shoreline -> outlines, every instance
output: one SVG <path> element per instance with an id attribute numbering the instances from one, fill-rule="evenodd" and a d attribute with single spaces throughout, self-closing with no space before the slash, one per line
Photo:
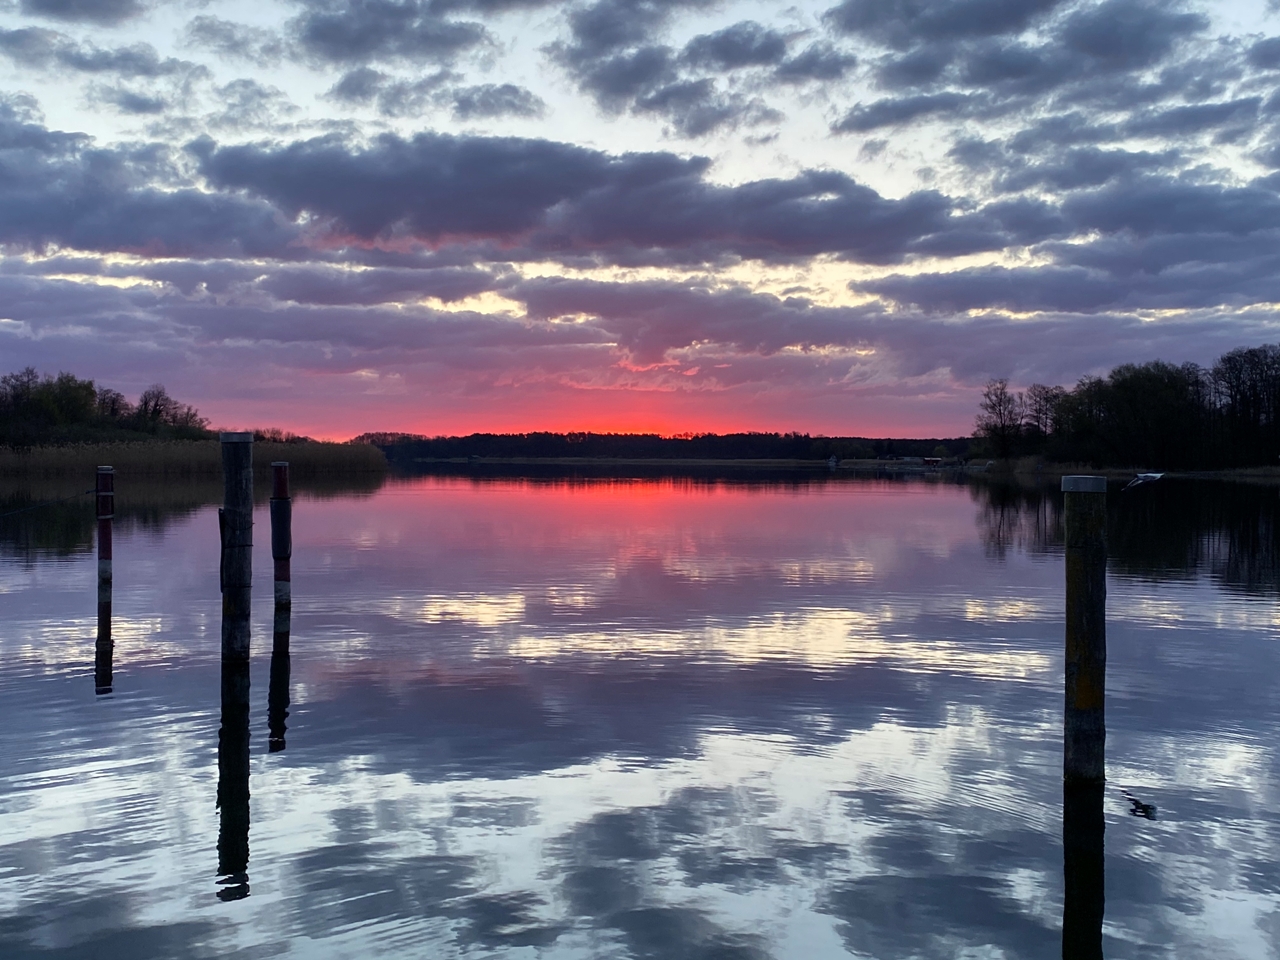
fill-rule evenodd
<path id="1" fill-rule="evenodd" d="M 291 443 L 255 441 L 254 474 L 268 472 L 272 460 L 288 460 L 296 477 L 405 474 L 512 468 L 577 469 L 592 470 L 637 469 L 652 473 L 696 471 L 757 472 L 791 472 L 833 476 L 849 474 L 981 479 L 1033 484 L 1075 474 L 1100 475 L 1114 481 L 1127 480 L 1148 468 L 1094 468 L 1080 464 L 1063 464 L 1032 460 L 929 464 L 906 460 L 845 459 L 832 466 L 827 460 L 772 458 L 518 457 L 391 458 L 375 445 L 325 442 Z M 11 481 L 68 479 L 93 473 L 98 465 L 110 464 L 124 477 L 213 479 L 221 476 L 221 446 L 218 440 L 120 441 L 22 449 L 0 448 L 0 477 Z M 1280 465 L 1212 470 L 1164 470 L 1165 478 L 1223 481 L 1280 486 Z"/>
<path id="2" fill-rule="evenodd" d="M 0 477 L 8 479 L 56 479 L 80 476 L 91 478 L 99 465 L 111 465 L 121 477 L 209 478 L 222 477 L 221 443 L 217 440 L 164 440 L 93 443 L 23 449 L 0 448 Z M 370 445 L 317 442 L 289 443 L 263 441 L 255 442 L 254 473 L 269 473 L 271 461 L 288 460 L 293 475 L 299 477 L 388 473 L 389 465 L 383 452 Z"/>

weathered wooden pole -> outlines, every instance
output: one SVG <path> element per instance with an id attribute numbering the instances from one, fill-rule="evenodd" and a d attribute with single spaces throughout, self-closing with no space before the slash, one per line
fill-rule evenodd
<path id="1" fill-rule="evenodd" d="M 1105 779 L 1106 566 L 1106 481 L 1104 477 L 1063 476 L 1066 551 L 1065 696 L 1064 737 L 1064 780 L 1068 783 L 1102 783 Z"/>
<path id="2" fill-rule="evenodd" d="M 223 599 L 222 632 L 221 722 L 218 750 L 218 805 L 220 812 L 218 848 L 219 899 L 234 900 L 249 896 L 247 869 L 249 854 L 249 693 L 250 609 L 252 569 L 253 489 L 252 432 L 225 432 L 220 435 L 224 475 L 224 504 L 218 515 L 222 545 L 220 575 Z"/>
<path id="3" fill-rule="evenodd" d="M 217 804 L 219 812 L 219 829 L 217 842 L 219 899 L 226 901 L 243 899 L 249 895 L 248 877 L 250 809 L 249 775 L 250 771 L 250 680 L 248 659 L 224 656 L 221 665 L 221 725 L 219 730 Z"/>
<path id="4" fill-rule="evenodd" d="M 1066 563 L 1065 684 L 1063 831 L 1064 867 L 1064 900 L 1062 948 L 1063 960 L 1102 960 L 1102 930 L 1105 908 L 1104 837 L 1103 793 L 1105 776 L 1106 568 L 1106 481 L 1104 477 L 1070 476 L 1063 478 Z"/>
<path id="5" fill-rule="evenodd" d="M 274 571 L 274 594 L 276 605 L 291 605 L 291 502 L 289 484 L 289 464 L 285 462 L 272 462 L 273 478 L 272 496 L 270 501 L 271 543 Z"/>
<path id="6" fill-rule="evenodd" d="M 97 633 L 95 647 L 95 689 L 98 694 L 110 693 L 112 689 L 113 642 L 111 633 L 113 569 L 114 470 L 112 466 L 98 466 L 95 486 L 98 547 L 98 564 Z"/>
<path id="7" fill-rule="evenodd" d="M 252 572 L 253 484 L 252 455 L 253 434 L 248 432 L 225 432 L 220 434 L 224 476 L 224 504 L 218 515 L 222 544 L 220 574 L 223 602 L 222 635 L 222 655 L 224 659 L 249 660 L 249 621 Z"/>

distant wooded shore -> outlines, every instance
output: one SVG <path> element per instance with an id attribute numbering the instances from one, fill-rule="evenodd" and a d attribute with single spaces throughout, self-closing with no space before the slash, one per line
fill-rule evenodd
<path id="1" fill-rule="evenodd" d="M 221 445 L 217 439 L 204 440 L 158 440 L 76 444 L 19 448 L 0 448 L 0 476 L 18 478 L 54 478 L 79 475 L 91 478 L 97 465 L 112 465 L 119 476 L 174 477 L 183 478 L 220 477 L 222 470 Z M 344 474 L 387 473 L 388 459 L 378 448 L 367 444 L 331 443 L 313 441 L 288 443 L 267 441 L 255 443 L 254 458 L 255 473 L 269 474 L 271 461 L 288 461 L 294 476 L 302 478 Z"/>
<path id="2" fill-rule="evenodd" d="M 971 438 L 906 439 L 814 436 L 798 433 L 765 433 L 703 434 L 666 437 L 655 434 L 571 433 L 534 432 L 521 434 L 478 433 L 465 436 L 430 437 L 399 433 L 368 433 L 355 438 L 353 442 L 373 444 L 383 450 L 391 464 L 407 466 L 417 463 L 481 460 L 515 462 L 525 461 L 606 462 L 732 462 L 822 464 L 834 456 L 837 461 L 894 458 L 910 458 L 957 462 L 970 456 Z"/>

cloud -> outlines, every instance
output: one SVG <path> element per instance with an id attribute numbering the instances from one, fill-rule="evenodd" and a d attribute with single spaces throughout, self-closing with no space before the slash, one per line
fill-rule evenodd
<path id="1" fill-rule="evenodd" d="M 724 70 L 753 66 L 767 66 L 777 64 L 785 58 L 788 44 L 785 36 L 754 21 L 743 21 L 718 31 L 693 37 L 685 47 L 682 55 L 686 61 L 696 66 Z"/>
<path id="2" fill-rule="evenodd" d="M 1049 263 L 1024 267 L 988 267 L 887 277 L 855 284 L 857 290 L 934 313 L 960 313 L 976 310 L 1089 313 L 1116 310 L 1239 308 L 1280 301 L 1280 286 L 1275 279 L 1280 255 L 1280 194 L 1263 186 L 1230 187 L 1218 184 L 1197 184 L 1140 170 L 1160 158 L 1117 151 L 1093 156 L 1094 163 L 1115 164 L 1097 188 L 1072 190 L 1059 204 L 1060 215 L 1069 234 L 1090 238 L 1084 242 L 1045 242 L 1035 251 Z M 1065 158 L 1064 173 L 1082 167 Z"/>
<path id="3" fill-rule="evenodd" d="M 51 131 L 33 121 L 30 111 L 12 103 L 0 105 L 0 164 L 7 173 L 0 185 L 0 243 L 37 250 L 52 244 L 83 250 L 131 251 L 170 255 L 207 251 L 258 253 L 282 251 L 298 234 L 267 205 L 237 197 L 207 193 L 193 189 L 159 189 L 151 184 L 172 174 L 160 147 L 103 149 L 94 147 L 89 136 Z"/>
<path id="4" fill-rule="evenodd" d="M 289 23 L 292 35 L 305 53 L 315 60 L 332 63 L 360 63 L 378 59 L 400 59 L 417 63 L 449 63 L 461 53 L 490 42 L 489 32 L 480 23 L 447 19 L 427 0 L 304 0 L 304 10 Z"/>
<path id="5" fill-rule="evenodd" d="M 272 65 L 280 61 L 285 51 L 283 40 L 277 32 L 221 19 L 214 16 L 202 15 L 193 19 L 187 26 L 184 37 L 186 46 L 215 51 L 225 57 L 242 59 L 264 66 Z"/>
<path id="6" fill-rule="evenodd" d="M 123 113 L 133 115 L 156 115 L 164 112 L 168 105 L 168 101 L 162 97 L 155 96 L 118 86 L 104 86 L 92 88 L 91 97 L 95 102 L 110 104 Z"/>
<path id="7" fill-rule="evenodd" d="M 460 120 L 488 119 L 506 116 L 527 117 L 541 116 L 545 110 L 545 102 L 539 97 L 523 87 L 507 83 L 503 84 L 486 84 L 457 88 L 451 92 L 453 115 Z"/>
<path id="8" fill-rule="evenodd" d="M 297 112 L 297 108 L 281 90 L 247 78 L 241 78 L 215 88 L 215 94 L 220 107 L 207 120 L 208 125 L 215 129 L 223 128 L 239 131 L 255 128 L 268 128 L 278 125 L 283 117 Z"/>
<path id="9" fill-rule="evenodd" d="M 711 0 L 600 0 L 569 14 L 571 40 L 550 45 L 547 51 L 606 113 L 656 114 L 670 122 L 669 132 L 682 137 L 700 137 L 721 129 L 776 121 L 781 116 L 757 97 L 722 88 L 715 77 L 699 75 L 698 70 L 730 71 L 778 64 L 786 54 L 786 38 L 750 20 L 692 39 L 681 53 L 653 40 L 677 12 L 706 8 Z"/>
<path id="10" fill-rule="evenodd" d="M 846 0 L 825 14 L 825 19 L 836 31 L 863 36 L 896 48 L 907 48 L 923 42 L 1021 33 L 1040 18 L 1064 4 L 1067 0 L 940 0 L 924 3 L 913 0 Z"/>
<path id="11" fill-rule="evenodd" d="M 20 8 L 23 14 L 71 22 L 84 22 L 110 26 L 114 26 L 138 16 L 147 8 L 137 0 L 22 0 Z"/>
<path id="12" fill-rule="evenodd" d="M 953 92 L 925 94 L 908 97 L 884 99 L 856 106 L 832 127 L 833 132 L 841 133 L 870 131 L 884 127 L 902 124 L 927 116 L 942 115 L 953 119 L 971 112 L 984 102 L 971 95 Z"/>
<path id="13" fill-rule="evenodd" d="M 1067 49 L 1087 55 L 1095 61 L 1117 68 L 1130 69 L 1148 66 L 1168 53 L 1178 41 L 1207 29 L 1210 21 L 1204 14 L 1178 11 L 1177 6 L 1138 0 L 1106 0 L 1102 3 L 1077 10 L 1062 24 L 1062 40 Z"/>
<path id="14" fill-rule="evenodd" d="M 818 42 L 811 45 L 797 55 L 778 64 L 772 76 L 778 81 L 784 83 L 801 83 L 811 81 L 832 81 L 841 79 L 858 62 L 856 56 L 838 50 L 826 43 Z"/>
<path id="15" fill-rule="evenodd" d="M 431 245 L 484 240 L 542 255 L 577 253 L 600 256 L 647 248 L 697 260 L 739 257 L 788 259 L 830 253 L 870 262 L 895 262 L 912 253 L 953 253 L 998 248 L 1010 240 L 1010 227 L 999 216 L 959 215 L 943 195 L 925 190 L 891 201 L 839 172 L 809 171 L 789 179 L 762 180 L 725 188 L 706 181 L 707 160 L 659 153 L 613 155 L 553 141 L 420 134 L 410 139 L 385 134 L 366 147 L 352 147 L 334 136 L 290 143 L 219 146 L 207 141 L 193 145 L 202 173 L 215 188 L 246 191 L 275 205 L 292 219 L 304 212 L 329 223 L 336 236 L 367 242 L 412 238 Z"/>
<path id="16" fill-rule="evenodd" d="M 328 98 L 352 104 L 374 105 L 383 116 L 416 116 L 435 109 L 449 109 L 455 119 L 463 121 L 491 119 L 502 117 L 538 117 L 545 112 L 546 104 L 540 97 L 525 88 L 512 84 L 483 84 L 467 86 L 451 85 L 458 76 L 448 69 L 412 80 L 394 78 L 370 67 L 361 67 L 347 72 L 328 92 Z"/>
<path id="17" fill-rule="evenodd" d="M 1047 111 L 1070 104 L 1103 112 L 1143 111 L 1145 123 L 1158 124 L 1159 104 L 1180 100 L 1164 120 L 1166 124 L 1212 123 L 1210 112 L 1195 102 L 1221 98 L 1240 74 L 1234 47 L 1193 48 L 1186 42 L 1209 28 L 1204 15 L 1148 0 L 1105 0 L 1101 3 L 1038 2 L 1026 4 L 992 0 L 970 0 L 922 5 L 891 0 L 849 0 L 827 14 L 834 27 L 870 40 L 888 49 L 872 62 L 876 84 L 893 95 L 856 105 L 832 127 L 835 132 L 859 132 L 924 120 L 992 119 L 1020 113 L 1029 124 Z M 1247 123 L 1243 120 L 1217 134 L 1222 139 L 1247 137 Z M 1138 129 L 1135 119 L 1135 136 L 1163 131 Z M 1155 78 L 1142 73 L 1160 66 Z"/>
<path id="18" fill-rule="evenodd" d="M 1268 70 L 1280 69 L 1280 37 L 1269 37 L 1258 41 L 1251 45 L 1247 54 L 1247 59 L 1250 65 L 1259 69 Z"/>
<path id="19" fill-rule="evenodd" d="M 59 32 L 40 28 L 23 28 L 15 30 L 0 30 L 0 52 L 22 66 L 44 69 L 62 68 L 85 73 L 110 73 L 129 78 L 155 78 L 179 76 L 193 77 L 207 73 L 206 68 L 192 62 L 169 57 L 162 59 L 152 45 L 139 42 L 126 47 L 102 48 L 89 44 L 82 44 Z"/>
<path id="20" fill-rule="evenodd" d="M 420 270 L 395 270 L 379 269 L 354 271 L 313 265 L 275 269 L 256 280 L 256 287 L 278 300 L 317 305 L 364 305 L 399 302 L 428 296 L 450 303 L 510 285 L 510 279 L 503 279 L 488 271 L 472 268 L 451 267 Z"/>

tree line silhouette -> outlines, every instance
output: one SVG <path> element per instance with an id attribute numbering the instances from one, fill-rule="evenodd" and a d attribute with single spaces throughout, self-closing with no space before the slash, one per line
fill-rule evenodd
<path id="1" fill-rule="evenodd" d="M 172 439 L 202 439 L 211 436 L 206 419 L 193 407 L 171 398 L 163 385 L 155 384 L 144 390 L 135 404 L 119 392 L 63 371 L 56 376 L 41 375 L 31 366 L 17 372 L 0 376 L 0 445 L 23 447 L 60 443 L 159 438 Z"/>
<path id="2" fill-rule="evenodd" d="M 533 432 L 520 434 L 483 434 L 432 437 L 389 433 L 369 433 L 354 440 L 378 445 L 392 462 L 410 465 L 416 461 L 480 458 L 509 459 L 541 459 L 564 458 L 580 459 L 713 460 L 782 460 L 873 459 L 891 457 L 965 457 L 971 442 L 969 438 L 933 439 L 875 439 L 851 437 L 823 437 L 800 433 L 764 433 L 704 434 L 664 437 L 657 434 L 622 434 Z"/>
<path id="3" fill-rule="evenodd" d="M 1085 376 L 1071 389 L 1034 383 L 1024 392 L 1010 391 L 1007 379 L 990 380 L 984 390 L 975 424 L 980 453 L 1001 458 L 1038 455 L 1054 461 L 1088 463 L 1100 466 L 1142 466 L 1177 469 L 1199 469 L 1245 467 L 1280 464 L 1280 345 L 1266 345 L 1229 351 L 1207 369 L 1193 363 L 1175 365 L 1160 361 L 1118 366 L 1104 377 Z"/>

